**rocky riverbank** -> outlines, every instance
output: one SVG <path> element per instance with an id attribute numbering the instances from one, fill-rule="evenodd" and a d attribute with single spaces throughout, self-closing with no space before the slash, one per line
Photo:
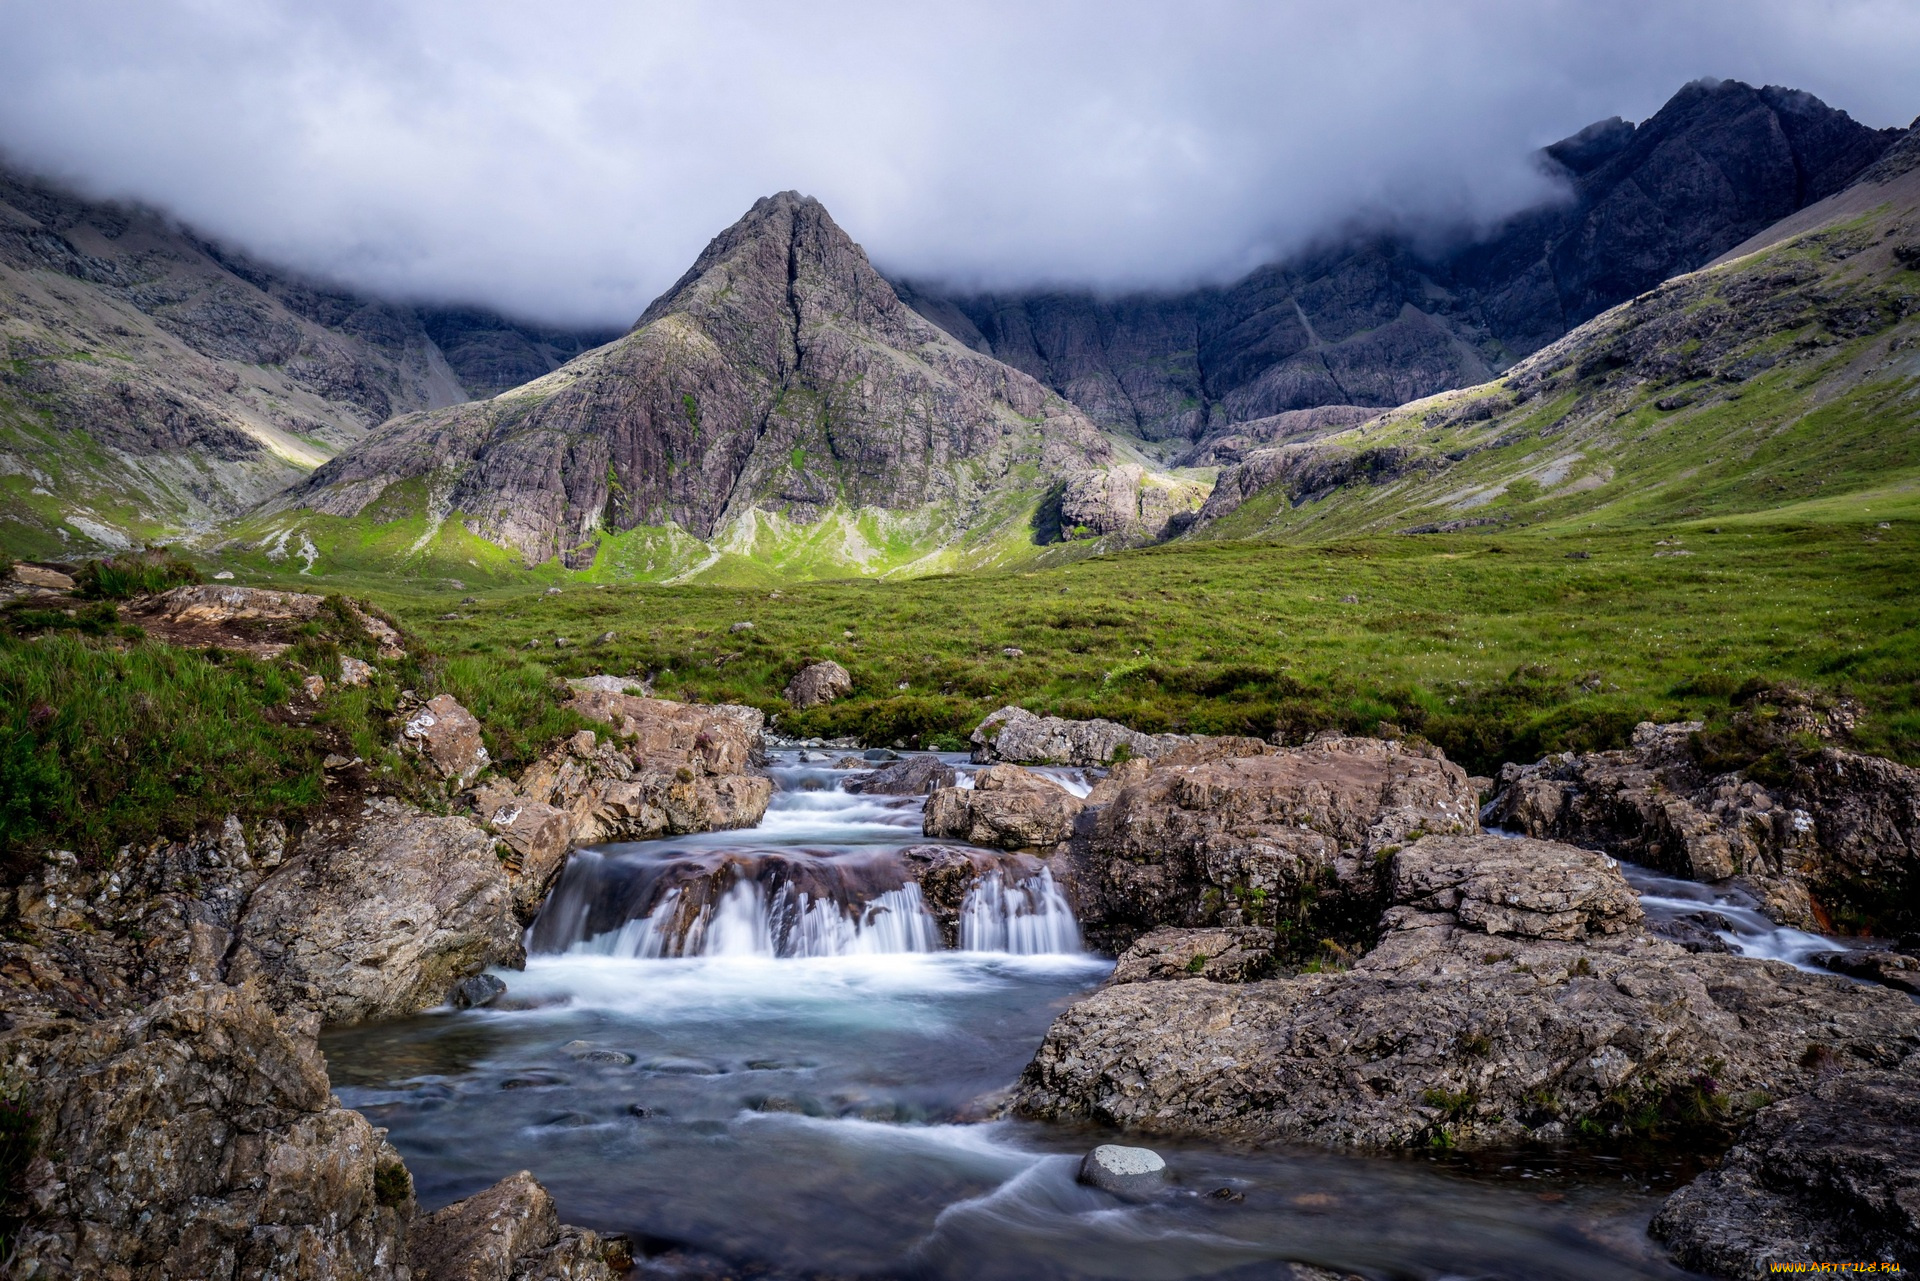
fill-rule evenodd
<path id="1" fill-rule="evenodd" d="M 1653 933 L 1611 853 L 1748 892 L 1780 923 L 1831 929 L 1831 910 L 1879 905 L 1878 924 L 1905 925 L 1919 852 L 1914 770 L 1808 739 L 1834 735 L 1837 709 L 1800 708 L 1784 725 L 1735 724 L 1749 750 L 1737 768 L 1699 724 L 1639 726 L 1629 748 L 1506 767 L 1483 817 L 1542 840 L 1481 833 L 1478 784 L 1427 746 L 1327 736 L 1296 749 L 1236 739 L 1150 739 L 1113 724 L 1060 722 L 1004 710 L 974 734 L 981 785 L 934 793 L 925 830 L 1043 856 L 1069 894 L 1088 936 L 1120 954 L 1111 984 L 1061 1014 L 1020 1082 L 1013 1105 L 1028 1117 L 1091 1121 L 1144 1133 L 1387 1148 L 1616 1141 L 1657 1134 L 1713 1149 L 1743 1135 L 1723 1166 L 1672 1198 L 1655 1228 L 1685 1265 L 1740 1276 L 1773 1259 L 1912 1257 L 1919 1242 L 1896 1165 L 1915 1156 L 1901 1099 L 1920 1087 L 1920 1008 L 1910 996 L 1903 952 L 1851 952 L 1829 962 L 1879 982 L 1862 984 L 1732 953 L 1706 922 L 1688 948 Z M 1113 764 L 1084 799 L 1015 764 Z"/>
<path id="2" fill-rule="evenodd" d="M 606 677 L 575 690 L 570 706 L 608 729 L 577 734 L 512 779 L 493 774 L 477 721 L 451 697 L 403 700 L 394 741 L 444 787 L 439 802 L 344 788 L 327 813 L 301 830 L 234 819 L 189 841 L 156 841 L 95 861 L 56 851 L 13 893 L 0 958 L 0 1051 L 18 1160 L 5 1175 L 17 1228 L 7 1274 L 24 1278 L 443 1277 L 586 1281 L 611 1277 L 605 1242 L 559 1223 L 544 1192 L 526 1176 L 419 1219 L 409 1176 L 381 1130 L 334 1102 L 315 1038 L 323 1026 L 431 1009 L 483 968 L 522 963 L 522 935 L 574 843 L 753 825 L 765 810 L 772 785 L 754 771 L 761 715 L 749 708 L 694 707 L 633 695 Z M 237 631 L 249 646 L 276 644 L 271 627 L 313 615 L 320 598 L 199 587 L 153 600 L 148 616 Z"/>

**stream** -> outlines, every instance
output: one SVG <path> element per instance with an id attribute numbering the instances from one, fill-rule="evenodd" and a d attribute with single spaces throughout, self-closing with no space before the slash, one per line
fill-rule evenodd
<path id="1" fill-rule="evenodd" d="M 576 852 L 530 934 L 529 961 L 499 1006 L 339 1028 L 322 1039 L 338 1096 L 388 1130 L 413 1172 L 423 1210 L 464 1197 L 523 1167 L 547 1184 L 564 1220 L 633 1237 L 641 1277 L 1109 1278 L 1288 1277 L 1287 1260 L 1380 1278 L 1679 1278 L 1643 1230 L 1661 1199 L 1693 1172 L 1552 1150 L 1494 1158 L 1356 1157 L 1315 1150 L 1153 1140 L 1175 1176 L 1170 1195 L 1131 1205 L 1074 1182 L 1078 1157 L 1111 1133 L 987 1117 L 1026 1064 L 1057 1011 L 1104 979 L 1112 961 L 1083 951 L 1070 908 L 1037 862 L 987 852 L 957 921 L 939 922 L 904 873 L 903 850 L 920 845 L 920 797 L 855 796 L 828 763 L 783 750 L 770 768 L 779 790 L 760 827 Z M 1704 886 L 1637 884 L 1644 894 L 1677 901 Z M 1084 789 L 1084 776 L 1056 771 L 1062 786 Z"/>

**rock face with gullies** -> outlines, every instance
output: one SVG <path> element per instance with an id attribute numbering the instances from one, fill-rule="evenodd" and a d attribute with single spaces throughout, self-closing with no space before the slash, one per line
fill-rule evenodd
<path id="1" fill-rule="evenodd" d="M 1255 925 L 1283 934 L 1282 946 L 1302 946 L 1330 936 L 1346 944 L 1363 941 L 1380 907 L 1383 857 L 1423 833 L 1475 831 L 1476 794 L 1465 773 L 1435 749 L 1376 739 L 1327 736 L 1299 748 L 1277 749 L 1253 739 L 1198 739 L 1155 759 L 1126 761 L 1096 786 L 1085 802 L 1092 813 L 1067 848 L 1063 878 L 1087 936 L 1101 946 L 1121 951 L 1141 934 L 1166 925 L 1186 928 Z"/>
<path id="2" fill-rule="evenodd" d="M 1635 900 L 1615 865 L 1596 852 L 1556 843 L 1469 836 L 1427 836 L 1391 854 L 1375 944 L 1350 967 L 1249 983 L 1142 981 L 1114 984 L 1078 1002 L 1058 1018 L 1022 1078 L 1015 1105 L 1026 1116 L 1089 1121 L 1147 1132 L 1389 1148 L 1443 1142 L 1468 1148 L 1567 1139 L 1576 1125 L 1623 1129 L 1634 1110 L 1650 1108 L 1674 1121 L 1736 1123 L 1769 1100 L 1814 1087 L 1829 1072 L 1920 1068 L 1920 1008 L 1904 995 L 1753 958 L 1689 953 L 1643 932 Z"/>
<path id="3" fill-rule="evenodd" d="M 801 527 L 866 512 L 912 513 L 930 550 L 974 534 L 976 520 L 1023 521 L 1051 478 L 1102 468 L 1111 460 L 1108 439 L 1077 410 L 1022 373 L 966 348 L 907 307 L 817 201 L 789 192 L 759 200 L 742 219 L 715 239 L 681 280 L 648 308 L 629 335 L 490 402 L 397 418 L 272 506 L 346 516 L 363 511 L 393 485 L 432 474 L 434 515 L 461 512 L 469 531 L 520 552 L 531 563 L 589 558 L 598 533 L 673 525 L 703 541 Z M 874 554 L 849 545 L 849 564 L 867 564 Z"/>
<path id="4" fill-rule="evenodd" d="M 958 839 L 974 845 L 1012 849 L 1051 848 L 1069 835 L 1085 802 L 1047 778 L 1013 765 L 994 765 L 976 772 L 971 787 L 948 786 L 932 793 L 924 810 L 923 831 L 928 836 Z"/>
<path id="5" fill-rule="evenodd" d="M 1847 905 L 1894 934 L 1920 927 L 1914 895 L 1920 888 L 1920 770 L 1835 747 L 1798 752 L 1780 780 L 1763 785 L 1738 770 L 1715 770 L 1710 753 L 1696 746 L 1702 728 L 1698 723 L 1641 724 L 1625 750 L 1554 756 L 1533 765 L 1506 765 L 1487 819 L 1535 835 L 1593 845 L 1670 873 L 1710 882 L 1738 876 L 1777 921 L 1802 928 L 1819 928 L 1816 904 Z M 1791 705 L 1779 714 L 1811 733 L 1834 737 L 1833 713 Z"/>
<path id="6" fill-rule="evenodd" d="M 307 1281 L 346 1277 L 406 1281 L 406 1226 L 414 1211 L 411 1181 L 383 1132 L 332 1100 L 324 1061 L 308 1029 L 294 1027 L 245 989 L 212 986 L 171 996 L 135 1014 L 95 1022 L 44 1024 L 0 1041 L 24 1105 L 38 1115 L 45 1144 L 24 1179 L 29 1214 L 8 1264 L 8 1276 L 99 1281 L 203 1281 L 207 1278 L 276 1277 Z"/>
<path id="7" fill-rule="evenodd" d="M 524 1170 L 474 1195 L 414 1220 L 409 1253 L 415 1277 L 434 1281 L 614 1281 L 599 1239 L 594 1233 L 560 1224 L 550 1193 Z"/>
<path id="8" fill-rule="evenodd" d="M 1438 255 L 1410 239 L 1376 235 L 1318 249 L 1257 270 L 1235 284 L 1180 294 L 1103 299 L 1071 293 L 951 296 L 932 289 L 908 290 L 915 306 L 958 338 L 1034 376 L 1080 405 L 1102 426 L 1154 441 L 1194 442 L 1183 462 L 1234 461 L 1210 452 L 1251 420 L 1321 405 L 1393 406 L 1443 390 L 1476 384 L 1597 314 L 1681 272 L 1696 269 L 1763 228 L 1839 190 L 1889 148 L 1899 131 L 1868 129 L 1803 92 L 1728 81 L 1689 84 L 1644 123 L 1605 120 L 1546 149 L 1540 161 L 1570 195 L 1516 215 L 1490 236 L 1462 237 Z"/>
<path id="9" fill-rule="evenodd" d="M 393 414 L 451 404 L 545 374 L 567 358 L 618 335 L 531 329 L 475 309 L 433 310 L 386 303 L 271 268 L 210 242 L 159 211 L 86 199 L 24 174 L 0 168 L 0 448 L 58 500 L 59 509 L 0 499 L 19 537 L 38 538 L 50 548 L 141 540 L 234 514 L 283 487 Z"/>
<path id="10" fill-rule="evenodd" d="M 1081 472 L 1063 483 L 1059 499 L 1059 522 L 1063 535 L 1091 535 L 1137 542 L 1153 541 L 1179 531 L 1189 522 L 1205 498 L 1205 487 L 1154 476 L 1138 464 L 1125 464 L 1104 470 Z"/>
<path id="11" fill-rule="evenodd" d="M 430 817 L 391 800 L 375 799 L 351 823 L 333 819 L 306 833 L 296 855 L 253 890 L 226 973 L 231 982 L 256 981 L 276 1008 L 312 1011 L 331 1024 L 416 1012 L 440 1004 L 458 981 L 493 964 L 519 965 L 524 958 L 511 884 L 490 836 L 468 817 Z"/>
<path id="12" fill-rule="evenodd" d="M 852 691 L 851 675 L 839 664 L 829 659 L 809 664 L 800 670 L 786 686 L 785 698 L 795 708 L 801 710 L 832 702 Z"/>
<path id="13" fill-rule="evenodd" d="M 990 713 L 970 735 L 973 760 L 980 763 L 999 762 L 1028 765 L 1104 766 L 1120 759 L 1154 757 L 1191 740 L 1187 735 L 1145 734 L 1106 719 L 1078 720 L 1039 716 L 1015 705 Z"/>
<path id="14" fill-rule="evenodd" d="M 1343 438 L 1338 442 L 1288 444 L 1274 448 L 1253 450 L 1240 461 L 1223 469 L 1194 523 L 1203 526 L 1227 516 L 1257 494 L 1276 491 L 1289 507 L 1314 500 L 1345 485 L 1386 485 L 1418 469 L 1433 467 L 1432 461 L 1401 445 L 1366 449 Z"/>
<path id="15" fill-rule="evenodd" d="M 1758 1115 L 1720 1165 L 1670 1196 L 1650 1226 L 1651 1235 L 1669 1246 L 1681 1266 L 1727 1278 L 1763 1275 L 1772 1264 L 1838 1261 L 1908 1263 L 1920 1252 L 1920 1078 L 1893 1073 L 1856 1070 L 1821 1082 L 1807 1093 L 1771 1106 Z"/>

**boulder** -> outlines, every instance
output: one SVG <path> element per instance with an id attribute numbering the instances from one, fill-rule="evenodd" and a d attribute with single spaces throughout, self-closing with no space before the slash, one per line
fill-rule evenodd
<path id="1" fill-rule="evenodd" d="M 1110 980 L 1114 983 L 1193 979 L 1232 983 L 1245 982 L 1264 977 L 1274 963 L 1272 930 L 1255 927 L 1225 927 L 1212 929 L 1157 929 L 1139 938 L 1119 958 Z"/>
<path id="2" fill-rule="evenodd" d="M 759 822 L 772 798 L 773 784 L 763 775 L 743 773 L 750 744 L 758 741 L 757 723 L 750 738 L 742 720 L 723 714 L 704 718 L 686 713 L 726 711 L 666 705 L 680 711 L 639 724 L 632 740 L 603 742 L 586 730 L 546 753 L 514 782 L 483 787 L 475 794 L 478 813 L 509 842 L 517 903 L 537 909 L 570 848 L 613 840 L 644 840 L 666 835 L 749 827 Z M 525 850 L 514 844 L 516 831 L 525 834 Z M 632 703 L 653 704 L 660 700 L 630 699 Z"/>
<path id="3" fill-rule="evenodd" d="M 1811 1090 L 1762 1110 L 1721 1164 L 1670 1196 L 1651 1223 L 1650 1233 L 1668 1246 L 1682 1267 L 1734 1279 L 1766 1274 L 1771 1265 L 1834 1261 L 1912 1263 L 1920 1248 L 1920 1076 L 1882 1071 L 1852 1071 L 1815 1084 Z"/>
<path id="4" fill-rule="evenodd" d="M 597 1234 L 561 1224 L 551 1196 L 529 1172 L 523 1170 L 474 1195 L 415 1220 L 411 1237 L 410 1261 L 415 1277 L 436 1281 L 614 1281 Z"/>
<path id="5" fill-rule="evenodd" d="M 1083 1158 L 1076 1179 L 1081 1183 L 1126 1197 L 1150 1196 L 1167 1184 L 1167 1168 L 1164 1159 L 1151 1149 L 1108 1144 L 1096 1147 Z"/>
<path id="6" fill-rule="evenodd" d="M 1906 953 L 1872 949 L 1820 953 L 1809 957 L 1810 961 L 1834 972 L 1896 988 L 1920 998 L 1920 958 Z"/>
<path id="7" fill-rule="evenodd" d="M 370 663 L 350 656 L 343 656 L 340 660 L 340 681 L 343 686 L 365 686 L 370 683 L 375 670 Z"/>
<path id="8" fill-rule="evenodd" d="M 478 720 L 449 694 L 440 694 L 412 712 L 402 726 L 402 743 L 419 753 L 456 788 L 468 787 L 490 763 Z"/>
<path id="9" fill-rule="evenodd" d="M 830 703 L 852 691 L 852 679 L 847 670 L 836 662 L 826 660 L 809 664 L 800 670 L 786 686 L 785 698 L 797 710 Z"/>
<path id="10" fill-rule="evenodd" d="M 1168 734 L 1148 735 L 1106 719 L 1079 721 L 1039 716 L 1013 705 L 992 712 L 970 735 L 975 762 L 1004 762 L 1033 765 L 1105 766 L 1118 759 L 1155 757 L 1189 740 L 1188 736 Z"/>
<path id="11" fill-rule="evenodd" d="M 211 1277 L 358 1278 L 405 1281 L 406 1226 L 414 1211 L 411 1180 L 383 1132 L 332 1100 L 324 1061 L 313 1040 L 244 989 L 210 986 L 168 997 L 136 1014 L 10 1037 L 0 1047 L 25 1106 L 41 1119 L 42 1149 L 24 1179 L 28 1214 L 8 1263 L 10 1276 L 108 1281 L 198 1281 Z"/>
<path id="12" fill-rule="evenodd" d="M 482 1008 L 492 1004 L 507 992 L 507 985 L 497 977 L 483 973 L 466 979 L 455 985 L 449 996 L 449 1003 L 457 1009 Z"/>
<path id="13" fill-rule="evenodd" d="M 1635 729 L 1627 749 L 1581 754 L 1564 753 L 1530 765 L 1506 765 L 1486 819 L 1535 836 L 1597 846 L 1668 873 L 1710 882 L 1738 876 L 1772 918 L 1796 928 L 1820 929 L 1820 904 L 1845 905 L 1883 930 L 1894 934 L 1920 925 L 1920 770 L 1832 746 L 1795 754 L 1783 777 L 1764 785 L 1740 772 L 1714 773 L 1701 763 L 1700 723 L 1642 724 Z M 1781 718 L 1835 736 L 1832 715 L 1790 706 Z"/>
<path id="14" fill-rule="evenodd" d="M 1899 993 L 1744 957 L 1692 953 L 1647 935 L 1623 906 L 1631 896 L 1616 867 L 1591 850 L 1524 840 L 1502 842 L 1497 854 L 1479 837 L 1428 836 L 1392 854 L 1377 944 L 1350 964 L 1333 959 L 1292 976 L 1242 984 L 1140 980 L 1107 986 L 1061 1013 L 1022 1078 L 1014 1104 L 1024 1115 L 1159 1133 L 1386 1148 L 1444 1144 L 1473 1147 L 1564 1141 L 1576 1130 L 1627 1133 L 1636 1115 L 1661 1114 L 1677 1123 L 1735 1124 L 1773 1098 L 1810 1088 L 1831 1070 L 1920 1067 L 1920 1006 Z"/>
<path id="15" fill-rule="evenodd" d="M 13 581 L 29 587 L 56 593 L 72 593 L 76 587 L 74 579 L 64 572 L 48 567 L 21 562 L 12 565 L 11 576 Z"/>
<path id="16" fill-rule="evenodd" d="M 946 787 L 933 793 L 926 806 L 922 827 L 927 836 L 959 839 L 975 845 L 1013 849 L 1050 847 L 1067 838 L 1085 802 L 1050 780 L 1014 765 L 995 765 L 977 772 L 972 788 Z"/>
<path id="17" fill-rule="evenodd" d="M 1328 936 L 1349 943 L 1362 942 L 1382 906 L 1384 856 L 1421 833 L 1474 832 L 1475 797 L 1466 775 L 1435 749 L 1379 739 L 1327 736 L 1300 748 L 1274 749 L 1255 740 L 1215 739 L 1185 743 L 1160 758 L 1118 765 L 1086 798 L 1093 817 L 1084 819 L 1070 846 L 1064 882 L 1089 939 L 1118 953 L 1145 931 L 1165 926 L 1188 928 L 1252 925 L 1283 933 L 1282 944 L 1311 943 Z"/>
<path id="18" fill-rule="evenodd" d="M 956 780 L 956 771 L 934 754 L 914 755 L 871 772 L 862 777 L 849 780 L 844 789 L 851 793 L 877 795 L 926 795 L 943 788 L 954 787 Z M 858 767 L 868 763 L 861 761 Z"/>
<path id="19" fill-rule="evenodd" d="M 760 751 L 764 717 L 758 709 L 740 705 L 691 705 L 597 688 L 588 681 L 574 682 L 576 692 L 566 706 L 580 715 L 610 725 L 618 737 L 628 741 L 633 758 L 643 766 L 671 768 L 696 763 L 713 774 L 738 774 L 752 766 Z"/>
<path id="20" fill-rule="evenodd" d="M 298 854 L 259 885 L 248 901 L 228 968 L 230 982 L 256 981 L 275 1008 L 312 1010 L 329 1024 L 416 1012 L 440 1004 L 457 981 L 493 965 L 519 966 L 523 957 L 511 886 L 492 837 L 467 817 L 431 817 L 389 799 L 370 799 L 354 821 L 318 824 L 302 841 Z"/>

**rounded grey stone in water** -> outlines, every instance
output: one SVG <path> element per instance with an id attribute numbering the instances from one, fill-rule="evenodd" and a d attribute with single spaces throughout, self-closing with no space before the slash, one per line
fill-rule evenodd
<path id="1" fill-rule="evenodd" d="M 1100 1145 L 1083 1157 L 1078 1174 L 1079 1182 L 1122 1196 L 1150 1195 L 1164 1186 L 1168 1170 L 1163 1159 L 1151 1149 L 1114 1145 Z"/>
<path id="2" fill-rule="evenodd" d="M 458 1009 L 479 1008 L 489 1005 L 506 993 L 507 987 L 503 981 L 491 975 L 483 973 L 464 980 L 452 990 L 450 1001 Z"/>

